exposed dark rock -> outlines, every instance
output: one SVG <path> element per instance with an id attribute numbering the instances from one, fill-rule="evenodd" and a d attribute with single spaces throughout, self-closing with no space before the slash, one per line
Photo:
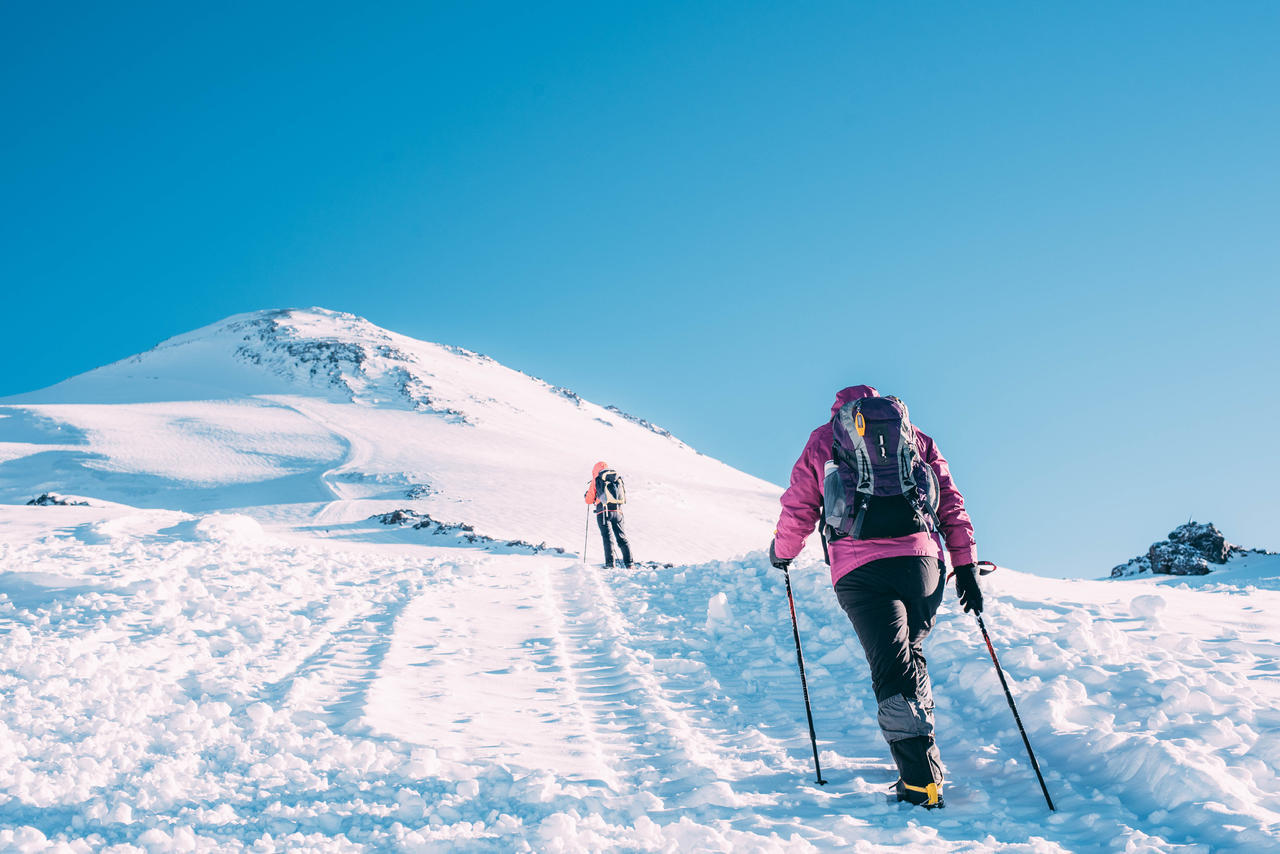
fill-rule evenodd
<path id="1" fill-rule="evenodd" d="M 1205 556 L 1189 545 L 1173 542 L 1162 542 L 1151 545 L 1148 555 L 1148 561 L 1154 573 L 1174 575 L 1205 575 L 1211 571 L 1210 562 Z"/>
<path id="2" fill-rule="evenodd" d="M 71 500 L 56 493 L 43 493 L 38 497 L 26 502 L 27 506 L 89 506 L 89 502 L 80 500 Z"/>
<path id="3" fill-rule="evenodd" d="M 383 514 L 373 517 L 382 524 L 387 525 L 402 525 L 417 521 L 421 518 L 419 514 L 411 510 L 405 509 L 398 509 L 389 513 Z"/>
<path id="4" fill-rule="evenodd" d="M 1231 554 L 1242 551 L 1241 547 L 1230 544 L 1212 523 L 1202 523 L 1189 522 L 1173 530 L 1168 536 L 1171 542 L 1186 546 L 1203 556 L 1208 563 L 1224 564 Z"/>
<path id="5" fill-rule="evenodd" d="M 481 363 L 495 363 L 495 360 L 485 354 L 470 350 L 456 345 L 444 344 L 439 344 L 440 347 L 451 353 L 462 356 Z"/>
<path id="6" fill-rule="evenodd" d="M 1141 555 L 1113 568 L 1110 575 L 1114 578 L 1146 574 L 1151 572 L 1151 565 L 1147 555 Z"/>
<path id="7" fill-rule="evenodd" d="M 241 343 L 235 351 L 236 358 L 293 382 L 305 382 L 326 389 L 350 401 L 366 401 L 381 405 L 397 405 L 441 416 L 454 423 L 472 423 L 464 413 L 452 408 L 438 406 L 415 358 L 394 345 L 387 334 L 361 318 L 345 313 L 328 313 L 353 339 L 309 335 L 288 323 L 293 310 L 281 310 L 261 314 L 228 326 L 228 330 L 241 335 Z M 480 361 L 492 361 L 462 348 L 446 347 L 449 351 Z"/>
<path id="8" fill-rule="evenodd" d="M 669 431 L 645 419 L 630 414 L 613 405 L 605 406 L 606 410 L 649 431 L 661 436 L 675 440 L 675 438 Z"/>
<path id="9" fill-rule="evenodd" d="M 1229 543 L 1213 523 L 1187 522 L 1169 533 L 1168 539 L 1152 544 L 1146 555 L 1140 556 L 1113 568 L 1110 577 L 1122 577 L 1148 573 L 1175 575 L 1205 575 L 1212 571 L 1213 565 L 1224 565 L 1232 555 L 1245 552 L 1243 548 Z"/>
<path id="10" fill-rule="evenodd" d="M 536 544 L 517 539 L 503 541 L 481 534 L 476 533 L 474 527 L 465 523 L 445 523 L 432 519 L 429 515 L 421 514 L 409 509 L 400 509 L 371 517 L 384 525 L 395 525 L 400 526 L 411 524 L 413 529 L 426 531 L 431 534 L 440 535 L 452 534 L 469 544 L 498 545 L 541 553 L 548 552 L 565 555 L 565 549 L 548 545 L 544 542 Z"/>
<path id="11" fill-rule="evenodd" d="M 576 405 L 581 405 L 582 401 L 581 397 L 570 389 L 564 387 L 548 385 L 549 390 L 553 393 L 568 400 Z"/>

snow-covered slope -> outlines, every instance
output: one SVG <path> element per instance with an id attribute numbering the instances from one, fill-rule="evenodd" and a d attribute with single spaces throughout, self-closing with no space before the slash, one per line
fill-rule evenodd
<path id="1" fill-rule="evenodd" d="M 701 455 L 660 428 L 614 409 L 600 406 L 464 349 L 422 342 L 389 332 L 351 315 L 313 309 L 244 314 L 165 342 L 149 351 L 37 392 L 0 400 L 0 502 L 19 503 L 51 490 L 143 506 L 202 512 L 233 509 L 268 522 L 328 528 L 331 534 L 365 535 L 361 523 L 374 514 L 406 507 L 445 523 L 470 525 L 481 535 L 580 551 L 586 516 L 582 496 L 594 461 L 606 460 L 624 474 L 631 499 L 627 520 L 639 557 L 661 561 L 706 559 L 758 548 L 776 519 L 776 487 Z"/>
<path id="2" fill-rule="evenodd" d="M 352 317 L 315 310 L 242 316 L 174 340 L 146 354 L 0 405 L 0 851 L 846 851 L 1188 852 L 1280 850 L 1280 557 L 1244 554 L 1207 577 L 1058 581 L 1002 569 L 987 578 L 989 626 L 1059 812 L 1047 812 L 977 627 L 948 597 L 926 647 L 936 695 L 948 808 L 930 813 L 885 800 L 895 775 L 879 733 L 866 665 L 820 561 L 806 556 L 792 572 L 826 786 L 815 786 L 785 589 L 760 550 L 772 526 L 777 489 L 698 454 L 664 433 L 472 354 L 393 336 Z M 602 456 L 628 474 L 632 535 L 643 557 L 670 560 L 629 573 L 504 539 L 581 549 L 584 473 Z M 490 538 L 368 521 L 369 514 L 403 507 Z"/>

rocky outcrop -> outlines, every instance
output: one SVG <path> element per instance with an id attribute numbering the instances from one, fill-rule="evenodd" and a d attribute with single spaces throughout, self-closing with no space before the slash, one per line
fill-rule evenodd
<path id="1" fill-rule="evenodd" d="M 613 405 L 609 405 L 604 408 L 610 412 L 647 430 L 665 438 L 674 439 L 675 437 L 667 430 L 645 419 L 632 415 Z"/>
<path id="2" fill-rule="evenodd" d="M 565 548 L 550 546 L 545 542 L 534 544 L 519 539 L 507 540 L 499 540 L 476 532 L 473 526 L 463 523 L 452 524 L 439 521 L 410 509 L 398 509 L 388 513 L 373 515 L 371 519 L 390 526 L 410 526 L 414 529 L 423 530 L 430 534 L 443 535 L 451 535 L 470 544 L 485 546 L 503 546 L 520 551 L 538 553 L 549 552 L 557 554 L 566 554 Z"/>
<path id="3" fill-rule="evenodd" d="M 1242 547 L 1227 542 L 1221 532 L 1211 523 L 1189 522 L 1180 526 L 1170 533 L 1167 539 L 1152 544 L 1147 553 L 1113 568 L 1110 576 L 1114 578 L 1144 574 L 1189 575 L 1205 575 L 1212 571 L 1213 566 L 1225 564 L 1232 555 L 1245 552 Z"/>
<path id="4" fill-rule="evenodd" d="M 25 503 L 29 506 L 89 506 L 89 501 L 70 499 L 59 494 L 46 492 L 37 497 Z"/>
<path id="5" fill-rule="evenodd" d="M 259 313 L 227 325 L 226 330 L 241 337 L 234 357 L 292 382 L 304 383 L 335 393 L 341 399 L 399 406 L 440 415 L 456 423 L 471 423 L 465 414 L 453 408 L 442 407 L 433 400 L 433 392 L 425 378 L 429 375 L 417 358 L 397 346 L 387 332 L 354 315 L 313 309 L 309 312 L 287 309 Z M 321 313 L 330 321 L 332 334 L 323 335 L 299 325 L 294 315 L 304 318 Z M 451 352 L 481 361 L 493 361 L 460 348 L 444 347 Z"/>

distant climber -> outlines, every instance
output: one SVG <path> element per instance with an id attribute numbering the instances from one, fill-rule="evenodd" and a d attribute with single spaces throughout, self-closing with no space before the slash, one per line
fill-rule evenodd
<path id="1" fill-rule="evenodd" d="M 769 556 L 774 567 L 787 568 L 818 524 L 838 600 L 851 621 L 866 654 L 878 707 L 878 721 L 900 775 L 895 787 L 898 800 L 930 807 L 942 807 L 942 764 L 935 741 L 934 704 L 922 644 L 932 627 L 945 590 L 944 544 L 954 568 L 958 598 L 965 611 L 981 612 L 983 603 L 977 579 L 974 531 L 961 494 L 951 478 L 949 466 L 931 438 L 911 425 L 905 404 L 893 397 L 883 397 L 871 386 L 853 386 L 838 392 L 830 421 L 814 430 L 791 473 L 790 484 L 781 497 L 782 508 Z"/>
<path id="2" fill-rule="evenodd" d="M 597 523 L 603 540 L 604 564 L 606 568 L 614 568 L 613 540 L 616 540 L 622 563 L 627 569 L 632 568 L 633 563 L 628 541 L 626 537 L 621 506 L 626 503 L 626 492 L 622 477 L 602 460 L 593 466 L 592 479 L 584 497 L 588 505 L 594 504 Z"/>

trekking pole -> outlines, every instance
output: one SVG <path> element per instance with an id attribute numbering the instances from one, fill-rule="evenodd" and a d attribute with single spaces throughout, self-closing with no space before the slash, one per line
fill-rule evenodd
<path id="1" fill-rule="evenodd" d="M 589 504 L 587 508 L 586 524 L 584 530 L 584 548 L 582 552 L 582 561 L 585 566 L 587 559 L 587 551 L 589 540 L 589 532 L 592 508 Z"/>
<path id="2" fill-rule="evenodd" d="M 1032 765 L 1049 808 L 1052 811 L 1056 811 L 1030 743 L 1024 727 L 1021 721 L 1004 674 L 995 652 L 981 614 L 976 614 L 977 621 L 996 669 L 1007 700 L 1027 751 Z"/>
<path id="3" fill-rule="evenodd" d="M 822 778 L 816 742 L 816 735 L 811 708 L 804 667 L 800 638 L 798 630 L 798 623 L 788 568 L 783 568 L 784 576 L 789 604 L 804 699 L 816 771 L 816 781 L 818 785 L 826 785 L 827 781 Z"/>

